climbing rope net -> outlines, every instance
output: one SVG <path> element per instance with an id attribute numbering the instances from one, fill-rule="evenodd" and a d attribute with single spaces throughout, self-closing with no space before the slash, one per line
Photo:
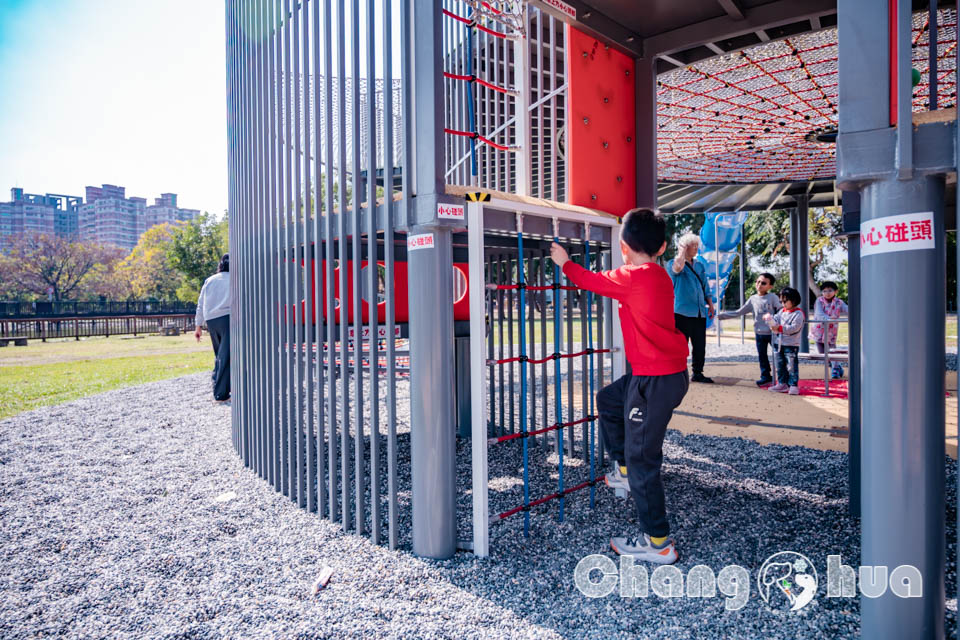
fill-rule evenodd
<path id="1" fill-rule="evenodd" d="M 834 143 L 817 141 L 836 131 L 838 98 L 837 29 L 833 28 L 767 43 L 665 73 L 658 78 L 658 159 L 660 180 L 699 183 L 726 182 L 758 183 L 829 179 L 836 175 Z M 938 11 L 937 49 L 938 67 L 938 108 L 956 105 L 956 78 L 957 12 L 952 7 Z M 926 111 L 929 98 L 929 13 L 916 13 L 913 18 L 913 67 L 919 71 L 922 79 L 913 92 L 914 111 Z"/>

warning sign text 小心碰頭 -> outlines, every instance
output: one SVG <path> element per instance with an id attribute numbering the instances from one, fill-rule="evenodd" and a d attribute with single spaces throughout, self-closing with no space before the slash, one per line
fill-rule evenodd
<path id="1" fill-rule="evenodd" d="M 928 211 L 883 217 L 861 222 L 860 239 L 861 257 L 875 254 L 935 248 L 935 244 L 933 212 Z"/>
<path id="2" fill-rule="evenodd" d="M 408 251 L 412 251 L 422 249 L 434 248 L 434 237 L 432 233 L 426 233 L 424 234 L 409 235 L 407 241 L 407 247 Z"/>

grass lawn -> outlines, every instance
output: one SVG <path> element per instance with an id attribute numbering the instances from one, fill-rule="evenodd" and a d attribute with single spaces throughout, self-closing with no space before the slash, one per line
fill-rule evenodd
<path id="1" fill-rule="evenodd" d="M 207 335 L 198 345 L 191 335 L 176 337 L 149 336 L 139 339 L 118 337 L 50 342 L 31 341 L 27 347 L 4 347 L 0 353 L 0 419 L 39 407 L 53 405 L 109 390 L 209 370 L 213 368 L 213 354 Z"/>

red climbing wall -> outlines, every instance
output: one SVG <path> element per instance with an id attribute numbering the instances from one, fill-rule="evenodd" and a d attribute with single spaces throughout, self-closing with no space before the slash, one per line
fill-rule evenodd
<path id="1" fill-rule="evenodd" d="M 567 25 L 568 42 L 567 53 L 569 122 L 567 137 L 567 166 L 569 185 L 568 202 L 620 215 L 636 206 L 635 64 L 633 60 Z"/>

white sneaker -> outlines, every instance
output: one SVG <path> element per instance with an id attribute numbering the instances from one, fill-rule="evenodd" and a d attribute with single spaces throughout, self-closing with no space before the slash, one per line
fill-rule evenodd
<path id="1" fill-rule="evenodd" d="M 798 386 L 790 386 L 789 389 L 788 394 L 791 395 L 800 395 L 800 391 Z"/>
<path id="2" fill-rule="evenodd" d="M 620 466 L 614 461 L 613 466 L 613 470 L 609 472 L 605 475 L 605 482 L 608 487 L 615 490 L 621 490 L 627 492 L 631 491 L 630 490 L 628 479 L 626 475 L 621 473 Z"/>
<path id="3" fill-rule="evenodd" d="M 768 387 L 768 391 L 780 393 L 788 392 L 787 391 L 789 387 L 786 384 L 780 383 Z"/>
<path id="4" fill-rule="evenodd" d="M 664 565 L 675 563 L 678 559 L 678 554 L 672 541 L 668 539 L 660 546 L 655 546 L 645 532 L 637 536 L 611 538 L 610 545 L 613 551 L 619 555 L 629 555 L 641 560 Z"/>

